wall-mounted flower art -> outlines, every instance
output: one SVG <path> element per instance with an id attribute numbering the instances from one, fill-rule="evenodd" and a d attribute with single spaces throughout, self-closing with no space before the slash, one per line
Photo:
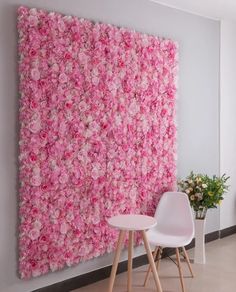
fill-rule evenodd
<path id="1" fill-rule="evenodd" d="M 34 277 L 99 256 L 114 249 L 117 238 L 117 232 L 107 226 L 107 217 L 121 213 L 137 213 L 153 215 L 158 200 L 163 191 L 174 189 L 176 164 L 175 159 L 176 130 L 175 121 L 175 108 L 177 57 L 177 46 L 173 41 L 143 34 L 106 24 L 96 23 L 83 19 L 24 7 L 20 7 L 18 11 L 20 94 L 20 207 L 19 213 L 21 219 L 19 245 L 20 250 L 19 269 L 22 278 Z"/>

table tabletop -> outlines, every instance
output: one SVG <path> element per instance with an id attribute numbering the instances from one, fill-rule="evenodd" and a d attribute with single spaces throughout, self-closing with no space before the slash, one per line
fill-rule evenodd
<path id="1" fill-rule="evenodd" d="M 145 215 L 133 214 L 121 214 L 123 215 L 119 215 L 109 218 L 108 220 L 108 224 L 113 227 L 122 230 L 140 231 L 149 229 L 155 226 L 157 223 L 156 219 L 150 216 Z"/>

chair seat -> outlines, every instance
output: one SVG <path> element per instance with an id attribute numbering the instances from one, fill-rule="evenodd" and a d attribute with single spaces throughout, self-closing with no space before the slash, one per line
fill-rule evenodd
<path id="1" fill-rule="evenodd" d="M 150 243 L 156 246 L 166 247 L 170 247 L 174 248 L 181 247 L 185 246 L 191 242 L 192 238 L 188 236 L 184 235 L 176 234 L 170 234 L 164 233 L 158 230 L 150 230 L 147 232 L 147 236 Z"/>

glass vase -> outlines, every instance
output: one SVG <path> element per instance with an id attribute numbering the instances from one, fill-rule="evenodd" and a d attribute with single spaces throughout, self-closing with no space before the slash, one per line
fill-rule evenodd
<path id="1" fill-rule="evenodd" d="M 195 239 L 194 258 L 194 262 L 200 264 L 204 264 L 206 263 L 205 244 L 205 224 L 206 220 L 204 219 L 195 219 Z"/>
<path id="2" fill-rule="evenodd" d="M 207 209 L 205 206 L 204 208 L 197 210 L 195 210 L 195 219 L 204 220 L 206 216 L 207 210 Z"/>

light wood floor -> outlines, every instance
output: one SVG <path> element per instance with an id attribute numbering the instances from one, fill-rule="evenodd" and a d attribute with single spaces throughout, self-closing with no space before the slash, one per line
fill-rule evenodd
<path id="1" fill-rule="evenodd" d="M 211 242 L 206 245 L 206 249 L 207 263 L 204 265 L 196 264 L 192 264 L 196 278 L 191 279 L 189 272 L 185 263 L 182 263 L 184 274 L 186 276 L 184 280 L 185 282 L 187 292 L 236 292 L 236 234 L 225 238 Z M 161 262 L 159 274 L 163 291 L 164 292 L 181 292 L 181 288 L 178 276 L 178 270 L 175 264 L 170 259 L 165 259 Z M 154 281 L 152 275 L 146 289 L 142 286 L 147 268 L 147 266 L 143 266 L 133 270 L 133 288 L 132 292 L 152 292 L 156 291 Z M 106 292 L 108 285 L 108 279 L 87 286 L 73 291 L 74 292 Z M 127 273 L 126 272 L 116 276 L 115 286 L 113 292 L 123 292 L 127 291 L 126 287 L 127 279 Z M 193 257 L 193 250 L 188 250 L 191 259 Z"/>

